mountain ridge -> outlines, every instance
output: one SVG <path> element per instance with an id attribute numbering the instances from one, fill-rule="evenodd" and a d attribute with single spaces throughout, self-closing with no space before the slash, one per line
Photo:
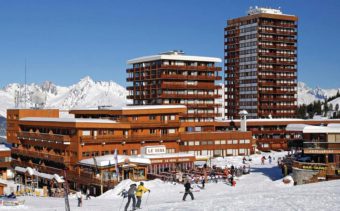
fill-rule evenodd
<path id="1" fill-rule="evenodd" d="M 124 87 L 111 80 L 109 81 L 95 81 L 89 76 L 85 76 L 78 82 L 69 86 L 59 86 L 50 81 L 46 81 L 40 84 L 31 83 L 26 86 L 27 93 L 26 107 L 34 107 L 35 95 L 40 96 L 40 101 L 44 101 L 45 105 L 45 108 L 57 108 L 64 110 L 79 108 L 92 108 L 104 105 L 106 106 L 121 107 L 132 102 L 126 99 L 128 92 Z M 325 99 L 336 95 L 340 88 L 328 89 L 323 89 L 319 87 L 311 88 L 305 83 L 299 81 L 298 86 L 298 104 L 308 104 L 314 101 L 324 101 Z M 0 105 L 0 116 L 6 117 L 6 109 L 15 107 L 15 97 L 19 95 L 15 93 L 20 91 L 22 97 L 20 98 L 19 107 L 24 107 L 25 101 L 25 85 L 17 83 L 12 83 L 0 89 L 0 101 L 2 102 Z M 338 97 L 330 102 L 335 105 L 340 103 L 340 99 Z"/>

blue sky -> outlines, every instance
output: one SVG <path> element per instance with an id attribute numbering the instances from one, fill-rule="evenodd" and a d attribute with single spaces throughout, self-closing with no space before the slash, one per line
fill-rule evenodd
<path id="1" fill-rule="evenodd" d="M 28 74 L 28 82 L 40 83 L 46 80 L 62 85 L 71 85 L 87 74 L 96 80 L 113 80 L 122 85 L 126 85 L 126 61 L 135 57 L 149 55 L 169 50 L 178 49 L 184 50 L 187 54 L 223 57 L 223 31 L 226 24 L 226 20 L 244 15 L 249 6 L 281 7 L 284 13 L 299 15 L 299 64 L 299 81 L 303 81 L 313 87 L 318 85 L 325 88 L 340 87 L 340 37 L 340 0 L 301 0 L 297 1 L 265 0 L 260 1 L 240 0 L 126 0 L 122 1 L 106 0 L 11 0 L 0 0 L 0 88 L 11 82 L 24 82 L 24 60 L 27 58 Z"/>

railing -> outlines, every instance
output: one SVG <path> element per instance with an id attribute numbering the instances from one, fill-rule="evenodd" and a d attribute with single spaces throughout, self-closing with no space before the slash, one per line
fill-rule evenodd
<path id="1" fill-rule="evenodd" d="M 222 95 L 214 94 L 168 94 L 164 93 L 160 95 L 160 98 L 180 98 L 189 99 L 187 98 L 194 99 L 205 99 L 220 98 L 221 96 Z"/>
<path id="2" fill-rule="evenodd" d="M 24 139 L 33 140 L 35 139 L 43 141 L 51 141 L 58 142 L 69 143 L 71 139 L 70 138 L 68 135 L 64 135 L 52 134 L 44 133 L 26 132 L 18 132 L 17 135 L 18 139 Z"/>
<path id="3" fill-rule="evenodd" d="M 109 143 L 131 142 L 150 141 L 157 141 L 178 140 L 179 136 L 178 132 L 173 134 L 166 134 L 146 135 L 138 135 L 122 136 L 124 135 L 118 136 L 114 136 L 110 135 L 104 136 L 84 136 L 80 137 L 80 141 L 83 143 L 104 143 L 102 142 Z"/>
<path id="4" fill-rule="evenodd" d="M 168 65 L 156 65 L 154 66 L 147 67 L 131 68 L 127 69 L 127 73 L 132 73 L 136 71 L 151 70 L 162 69 L 179 70 L 184 70 L 201 71 L 221 71 L 222 69 L 221 67 L 217 67 L 199 66 L 186 66 Z"/>
<path id="5" fill-rule="evenodd" d="M 167 74 L 162 74 L 160 78 L 163 79 L 176 79 L 193 80 L 220 80 L 223 78 L 220 76 L 216 76 L 210 75 L 212 76 L 206 75 L 187 75 L 171 74 L 173 75 Z"/>
<path id="6" fill-rule="evenodd" d="M 292 50 L 296 50 L 297 48 L 296 46 L 290 45 L 292 46 L 287 46 L 273 45 L 259 44 L 258 46 L 262 48 L 277 49 L 283 49 Z"/>
<path id="7" fill-rule="evenodd" d="M 273 38 L 263 37 L 259 37 L 260 40 L 267 41 L 281 42 L 285 42 L 294 43 L 298 40 L 290 38 Z"/>
<path id="8" fill-rule="evenodd" d="M 23 155 L 29 157 L 38 158 L 52 161 L 60 163 L 66 163 L 70 162 L 70 159 L 68 157 L 61 155 L 56 155 L 45 153 L 35 151 L 31 150 L 23 149 L 12 148 L 12 153 Z"/>
<path id="9" fill-rule="evenodd" d="M 20 166 L 21 167 L 29 167 L 37 169 L 40 172 L 42 172 L 50 174 L 57 174 L 61 176 L 65 175 L 64 174 L 64 170 L 47 166 L 45 166 L 37 164 L 24 161 L 21 161 L 13 159 L 11 162 L 12 167 Z"/>
<path id="10" fill-rule="evenodd" d="M 217 85 L 211 84 L 199 84 L 199 83 L 195 85 L 181 84 L 164 84 L 164 82 L 161 86 L 161 88 L 170 89 L 218 89 L 222 87 Z"/>
<path id="11" fill-rule="evenodd" d="M 288 76 L 272 75 L 258 75 L 258 78 L 261 79 L 297 79 L 297 76 Z M 272 68 L 268 69 L 271 70 L 275 70 Z M 264 67 L 263 70 L 265 69 Z"/>
<path id="12" fill-rule="evenodd" d="M 303 145 L 304 149 L 340 149 L 340 143 L 321 142 L 304 142 Z"/>

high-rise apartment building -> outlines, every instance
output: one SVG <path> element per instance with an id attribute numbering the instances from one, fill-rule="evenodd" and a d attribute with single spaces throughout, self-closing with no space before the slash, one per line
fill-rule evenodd
<path id="1" fill-rule="evenodd" d="M 223 79 L 218 75 L 222 68 L 215 65 L 221 62 L 220 58 L 193 56 L 186 55 L 181 51 L 169 51 L 171 52 L 162 53 L 158 55 L 147 56 L 133 59 L 127 62 L 133 67 L 127 69 L 128 76 L 127 81 L 132 83 L 132 86 L 127 87 L 129 94 L 128 99 L 133 99 L 133 105 L 186 105 L 188 109 L 186 114 L 183 116 L 182 121 L 197 122 L 212 122 L 215 117 L 219 116 L 218 109 L 221 105 L 215 102 L 217 98 L 221 98 L 217 91 L 222 87 L 214 83 L 218 80 Z"/>
<path id="2" fill-rule="evenodd" d="M 225 29 L 225 112 L 226 118 L 239 118 L 238 113 L 242 110 L 247 110 L 249 114 L 248 118 L 290 118 L 296 116 L 297 102 L 297 23 L 298 19 L 296 16 L 284 14 L 278 9 L 259 8 L 258 7 L 249 9 L 247 16 L 229 20 Z"/>

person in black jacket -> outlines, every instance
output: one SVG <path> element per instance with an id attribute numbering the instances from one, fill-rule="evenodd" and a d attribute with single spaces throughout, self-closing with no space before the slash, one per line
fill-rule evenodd
<path id="1" fill-rule="evenodd" d="M 191 189 L 194 189 L 192 188 L 190 183 L 189 180 L 187 180 L 184 185 L 185 188 L 185 192 L 183 198 L 183 200 L 184 202 L 188 194 L 190 195 L 192 200 L 194 200 L 194 197 L 192 191 L 191 193 Z"/>
<path id="2" fill-rule="evenodd" d="M 136 200 L 135 193 L 137 189 L 136 187 L 138 186 L 135 184 L 131 184 L 129 189 L 127 193 L 128 197 L 128 199 L 127 203 L 125 207 L 125 211 L 127 211 L 130 204 L 131 199 L 132 201 L 132 210 L 136 210 Z"/>

